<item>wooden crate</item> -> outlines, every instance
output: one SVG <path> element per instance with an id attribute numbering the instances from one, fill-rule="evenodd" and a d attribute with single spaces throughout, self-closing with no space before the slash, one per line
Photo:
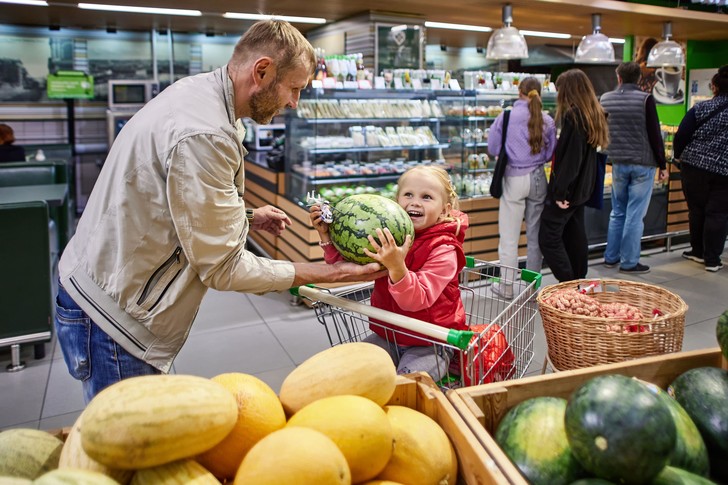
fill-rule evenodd
<path id="1" fill-rule="evenodd" d="M 505 485 L 511 483 L 505 476 L 474 435 L 442 391 L 436 385 L 429 375 L 424 373 L 418 373 L 397 377 L 397 384 L 394 394 L 387 404 L 404 406 L 421 412 L 436 421 L 449 437 L 455 449 L 458 459 L 458 484 L 476 485 Z"/>
<path id="2" fill-rule="evenodd" d="M 525 485 L 528 483 L 515 466 L 496 443 L 493 437 L 498 425 L 509 409 L 528 399 L 541 396 L 560 397 L 566 399 L 582 384 L 593 377 L 606 374 L 620 374 L 641 379 L 659 386 L 665 390 L 679 375 L 691 369 L 705 366 L 728 368 L 728 364 L 722 356 L 719 348 L 669 354 L 539 376 L 452 390 L 447 392 L 447 397 L 473 433 L 485 451 L 497 464 L 511 484 Z"/>

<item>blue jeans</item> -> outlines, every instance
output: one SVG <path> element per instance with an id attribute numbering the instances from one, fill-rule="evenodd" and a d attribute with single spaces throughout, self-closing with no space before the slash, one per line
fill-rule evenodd
<path id="1" fill-rule="evenodd" d="M 604 258 L 607 262 L 620 262 L 621 269 L 629 269 L 635 267 L 639 261 L 644 224 L 643 220 L 646 214 L 651 197 L 655 177 L 656 167 L 632 164 L 613 164 L 612 169 L 612 187 L 611 198 L 612 208 L 608 228 L 607 245 Z"/>
<path id="2" fill-rule="evenodd" d="M 96 325 L 68 294 L 59 281 L 56 302 L 55 326 L 58 342 L 61 347 L 64 359 L 71 376 L 82 382 L 85 402 L 88 404 L 95 395 L 108 386 L 126 378 L 142 375 L 160 374 L 161 371 L 128 353 Z"/>

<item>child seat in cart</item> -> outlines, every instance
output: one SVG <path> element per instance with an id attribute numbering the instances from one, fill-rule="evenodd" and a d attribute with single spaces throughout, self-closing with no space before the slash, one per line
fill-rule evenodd
<path id="1" fill-rule="evenodd" d="M 452 356 L 449 367 L 433 377 L 442 388 L 454 388 L 519 378 L 524 375 L 534 357 L 535 320 L 538 308 L 535 297 L 541 282 L 541 275 L 537 272 L 505 266 L 468 257 L 466 266 L 460 273 L 459 285 L 468 327 L 466 331 L 449 329 L 373 307 L 369 303 L 374 284 L 369 283 L 351 287 L 334 295 L 330 290 L 309 286 L 297 288 L 298 295 L 311 300 L 319 322 L 324 326 L 331 345 L 362 341 L 372 333 L 371 326 L 378 325 L 369 318 L 388 323 L 386 334 L 390 352 L 396 360 L 403 348 L 396 341 L 403 336 L 415 337 L 425 341 L 436 353 L 446 351 Z"/>

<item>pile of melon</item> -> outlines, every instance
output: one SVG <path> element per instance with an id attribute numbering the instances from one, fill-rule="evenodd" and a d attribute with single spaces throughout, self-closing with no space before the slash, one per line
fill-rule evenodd
<path id="1" fill-rule="evenodd" d="M 147 376 L 128 379 L 106 388 L 92 400 L 75 423 L 64 442 L 49 433 L 30 429 L 11 429 L 0 433 L 0 484 L 125 484 L 140 485 L 193 483 L 199 485 L 229 483 L 237 485 L 276 484 L 327 484 L 436 485 L 455 484 L 457 477 L 457 458 L 448 437 L 433 418 L 407 407 L 388 404 L 395 391 L 397 375 L 390 357 L 382 348 L 366 343 L 352 343 L 333 347 L 310 357 L 285 378 L 279 395 L 256 377 L 239 373 L 222 374 L 210 379 L 184 375 Z"/>

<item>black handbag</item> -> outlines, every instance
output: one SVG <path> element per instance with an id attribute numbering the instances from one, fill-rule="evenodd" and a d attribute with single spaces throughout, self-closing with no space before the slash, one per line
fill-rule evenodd
<path id="1" fill-rule="evenodd" d="M 490 195 L 495 198 L 499 199 L 503 193 L 503 179 L 508 160 L 506 150 L 506 142 L 510 111 L 506 110 L 503 114 L 503 122 L 501 147 L 494 170 L 490 188 Z"/>

